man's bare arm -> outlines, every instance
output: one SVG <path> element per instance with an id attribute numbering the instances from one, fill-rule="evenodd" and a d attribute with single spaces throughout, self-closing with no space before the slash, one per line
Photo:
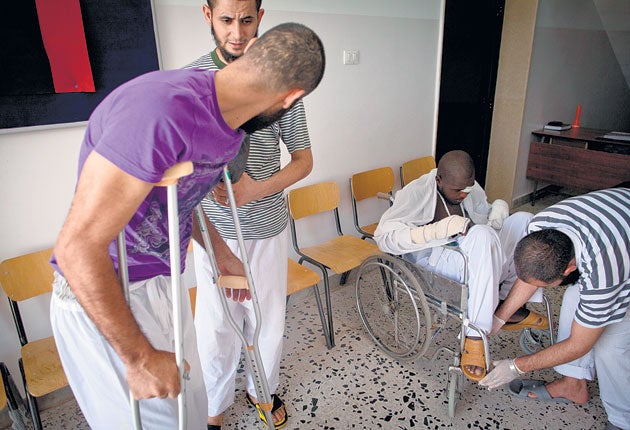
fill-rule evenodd
<path id="1" fill-rule="evenodd" d="M 567 363 L 576 359 L 587 353 L 593 346 L 602 333 L 605 327 L 595 328 L 587 328 L 581 325 L 574 320 L 572 324 L 570 336 L 566 339 L 540 351 L 534 354 L 515 358 L 515 365 L 523 372 L 527 372 L 535 370 L 550 368 L 557 365 Z"/>
<path id="2" fill-rule="evenodd" d="M 108 251 L 108 246 L 127 223 L 137 208 L 152 188 L 152 184 L 141 181 L 124 172 L 96 152 L 92 152 L 87 158 L 80 176 L 71 208 L 54 248 L 55 255 L 60 268 L 81 305 L 99 330 L 117 352 L 127 369 L 127 379 L 136 398 L 176 396 L 179 391 L 179 382 L 176 364 L 173 353 L 155 350 L 141 331 L 126 302 Z"/>

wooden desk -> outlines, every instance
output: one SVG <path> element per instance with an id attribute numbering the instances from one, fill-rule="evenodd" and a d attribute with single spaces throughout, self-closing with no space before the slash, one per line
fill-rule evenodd
<path id="1" fill-rule="evenodd" d="M 564 131 L 539 130 L 532 132 L 533 137 L 530 147 L 526 177 L 535 181 L 532 197 L 532 206 L 535 202 L 538 180 L 555 185 L 573 187 L 589 190 L 594 190 L 608 188 L 630 180 L 630 142 L 605 139 L 600 138 L 609 131 L 579 127 Z"/>

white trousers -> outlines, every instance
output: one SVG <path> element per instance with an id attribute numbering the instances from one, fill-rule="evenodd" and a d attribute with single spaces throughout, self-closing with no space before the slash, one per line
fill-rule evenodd
<path id="1" fill-rule="evenodd" d="M 65 279 L 56 272 L 51 303 L 51 321 L 56 344 L 67 378 L 78 403 L 90 427 L 97 430 L 133 429 L 125 366 L 109 343 L 98 330 L 71 293 Z M 130 288 L 131 310 L 142 331 L 156 349 L 174 352 L 174 334 L 172 318 L 171 291 L 170 277 L 159 276 L 146 281 L 131 283 Z M 182 287 L 184 342 L 184 356 L 190 367 L 190 380 L 186 382 L 186 393 L 188 429 L 206 429 L 207 421 L 205 410 L 207 401 L 197 348 L 188 292 Z M 142 428 L 172 430 L 178 427 L 178 400 L 153 398 L 139 401 Z"/>
<path id="2" fill-rule="evenodd" d="M 209 259 L 202 245 L 194 243 L 194 253 L 197 284 L 197 297 L 195 319 L 199 351 L 208 398 L 207 413 L 211 418 L 222 413 L 235 401 L 235 378 L 241 354 L 242 344 L 226 318 L 220 299 L 219 294 L 226 294 L 214 284 Z M 275 392 L 279 384 L 280 359 L 282 354 L 286 303 L 288 243 L 287 228 L 282 233 L 269 239 L 251 240 L 244 241 L 262 317 L 258 344 L 271 395 Z M 256 321 L 252 304 L 250 300 L 240 303 L 227 298 L 230 313 L 238 325 L 245 327 L 245 336 L 248 342 L 252 342 Z M 250 370 L 246 365 L 247 391 L 258 398 Z M 240 258 L 241 254 L 236 240 L 225 240 L 229 247 Z"/>
<path id="3" fill-rule="evenodd" d="M 492 318 L 499 301 L 507 296 L 516 279 L 513 258 L 515 246 L 526 233 L 527 226 L 533 215 L 526 212 L 518 212 L 508 217 L 504 222 L 502 229 L 498 232 L 486 225 L 473 225 L 465 235 L 457 238 L 459 248 L 463 251 L 468 260 L 468 316 L 471 322 L 488 334 L 492 327 Z M 438 247 L 407 254 L 403 257 L 419 265 L 458 282 L 464 282 L 464 263 L 461 255 L 455 251 Z M 477 331 L 466 327 L 466 336 L 478 336 Z M 542 301 L 542 292 L 537 291 L 531 301 Z"/>
<path id="4" fill-rule="evenodd" d="M 557 372 L 563 375 L 579 379 L 593 380 L 597 376 L 601 398 L 610 422 L 623 429 L 630 429 L 630 312 L 626 312 L 626 316 L 622 321 L 607 326 L 591 350 L 583 356 L 571 362 L 554 367 Z M 569 285 L 564 293 L 558 328 L 558 342 L 570 337 L 571 329 L 580 296 L 579 286 L 575 285 Z"/>

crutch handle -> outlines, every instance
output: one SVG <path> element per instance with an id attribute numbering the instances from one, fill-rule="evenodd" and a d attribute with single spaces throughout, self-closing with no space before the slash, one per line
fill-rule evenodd
<path id="1" fill-rule="evenodd" d="M 159 186 L 165 186 L 172 185 L 176 184 L 178 179 L 185 176 L 192 174 L 193 170 L 193 164 L 190 160 L 185 162 L 177 163 L 165 171 L 161 181 L 160 181 L 154 185 Z"/>
<path id="2" fill-rule="evenodd" d="M 248 290 L 249 288 L 248 282 L 246 277 L 242 276 L 224 275 L 220 275 L 218 278 L 218 287 L 226 289 L 237 289 L 242 290 L 240 289 Z"/>

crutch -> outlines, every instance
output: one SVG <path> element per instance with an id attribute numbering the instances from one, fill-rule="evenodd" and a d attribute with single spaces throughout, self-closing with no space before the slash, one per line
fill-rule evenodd
<path id="1" fill-rule="evenodd" d="M 203 237 L 204 245 L 210 261 L 213 273 L 213 280 L 220 290 L 228 288 L 233 289 L 249 289 L 253 308 L 256 320 L 256 324 L 251 346 L 244 335 L 244 327 L 239 327 L 229 311 L 227 300 L 222 290 L 219 295 L 224 312 L 229 322 L 244 346 L 246 361 L 251 371 L 255 386 L 257 398 L 262 409 L 269 429 L 275 428 L 271 412 L 273 405 L 258 345 L 258 341 L 261 323 L 260 309 L 252 277 L 236 207 L 229 170 L 226 166 L 223 171 L 224 181 L 226 186 L 231 213 L 234 223 L 242 261 L 246 276 L 245 278 L 238 276 L 227 276 L 219 275 L 218 267 L 209 236 L 202 206 L 198 205 L 195 210 L 199 226 Z"/>
<path id="2" fill-rule="evenodd" d="M 166 171 L 161 181 L 155 186 L 167 187 L 168 224 L 169 236 L 169 245 L 174 329 L 175 352 L 180 381 L 180 392 L 178 396 L 179 429 L 183 430 L 187 428 L 186 409 L 185 384 L 189 377 L 185 369 L 183 330 L 182 314 L 183 310 L 180 285 L 181 267 L 180 252 L 179 219 L 177 193 L 177 187 L 178 179 L 191 174 L 193 170 L 192 162 L 183 162 L 175 165 Z M 125 242 L 124 230 L 119 233 L 117 243 L 119 274 L 120 281 L 127 301 L 129 304 L 129 288 L 128 265 Z M 141 430 L 142 426 L 138 400 L 134 398 L 130 390 L 129 395 L 134 429 Z"/>

